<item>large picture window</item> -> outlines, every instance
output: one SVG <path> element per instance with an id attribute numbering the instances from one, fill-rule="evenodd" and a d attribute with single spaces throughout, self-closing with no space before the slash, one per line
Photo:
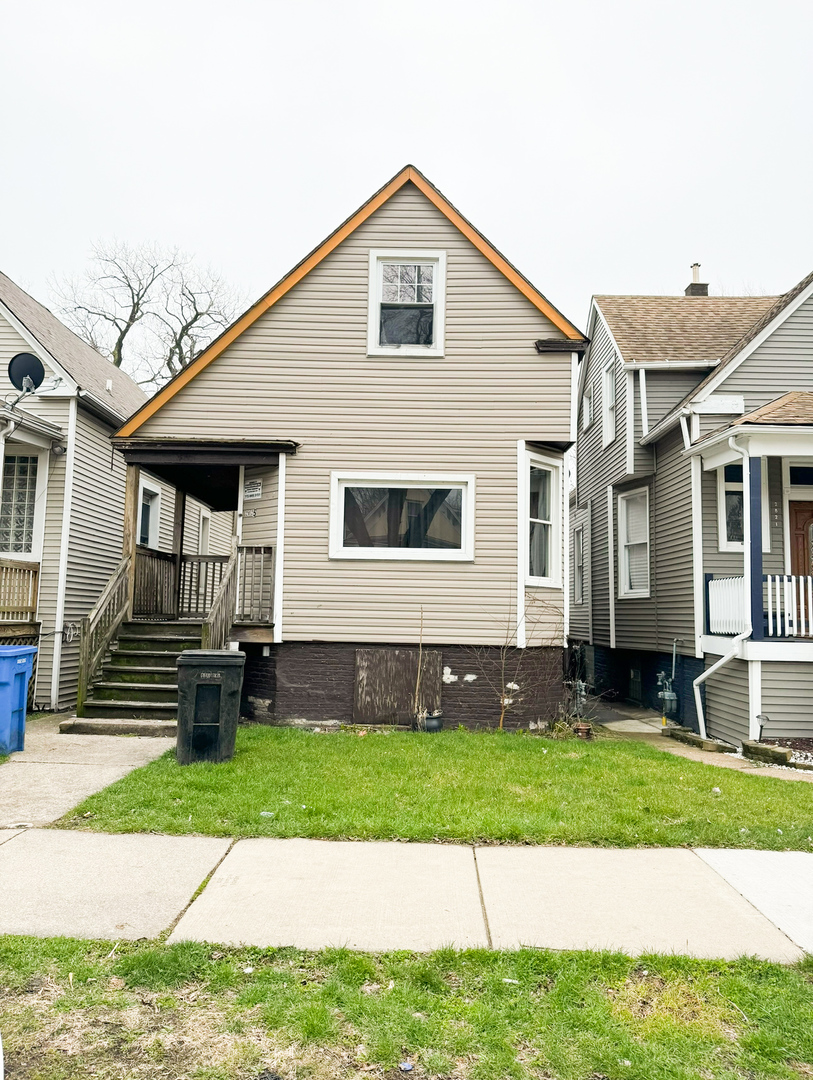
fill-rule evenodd
<path id="1" fill-rule="evenodd" d="M 473 516 L 474 478 L 470 476 L 445 477 L 426 474 L 367 474 L 355 476 L 334 473 L 332 478 L 330 555 L 335 558 L 445 560 L 467 560 L 473 558 Z"/>
<path id="2" fill-rule="evenodd" d="M 650 589 L 649 526 L 649 490 L 645 488 L 619 496 L 618 501 L 619 569 L 619 597 L 648 597 Z"/>
<path id="3" fill-rule="evenodd" d="M 559 587 L 561 579 L 560 557 L 561 547 L 561 461 L 529 452 L 526 456 L 525 487 L 526 491 L 527 537 L 526 584 L 532 586 Z"/>
<path id="4" fill-rule="evenodd" d="M 6 456 L 4 460 L 2 488 L 2 497 L 0 501 L 0 551 L 13 554 L 27 554 L 33 552 L 38 463 L 37 456 Z"/>
<path id="5" fill-rule="evenodd" d="M 372 355 L 400 354 L 443 356 L 445 293 L 445 252 L 375 250 L 370 253 L 370 285 L 368 327 L 368 353 Z"/>

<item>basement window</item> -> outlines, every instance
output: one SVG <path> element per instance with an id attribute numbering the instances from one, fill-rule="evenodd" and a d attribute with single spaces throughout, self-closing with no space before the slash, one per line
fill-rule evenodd
<path id="1" fill-rule="evenodd" d="M 442 356 L 444 348 L 445 278 L 445 252 L 375 250 L 370 252 L 368 331 L 368 355 L 398 354 L 412 356 Z"/>
<path id="2" fill-rule="evenodd" d="M 473 554 L 474 476 L 439 476 L 432 474 L 393 474 L 371 473 L 356 475 L 332 473 L 330 549 L 330 558 L 406 560 L 472 560 Z"/>

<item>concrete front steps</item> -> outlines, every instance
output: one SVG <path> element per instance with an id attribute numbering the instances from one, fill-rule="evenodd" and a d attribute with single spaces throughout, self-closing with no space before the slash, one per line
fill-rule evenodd
<path id="1" fill-rule="evenodd" d="M 74 722 L 80 724 L 93 720 L 122 721 L 148 721 L 154 725 L 169 724 L 174 726 L 177 716 L 177 658 L 183 650 L 201 648 L 201 623 L 181 621 L 171 622 L 134 622 L 124 623 L 116 644 L 91 687 L 84 709 L 84 717 Z M 166 728 L 156 727 L 155 734 L 171 734 Z M 71 732 L 82 733 L 73 725 Z"/>

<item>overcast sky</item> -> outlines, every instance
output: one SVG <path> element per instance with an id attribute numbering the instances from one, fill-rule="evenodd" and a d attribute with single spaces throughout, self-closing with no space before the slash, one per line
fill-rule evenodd
<path id="1" fill-rule="evenodd" d="M 591 293 L 681 293 L 697 260 L 714 293 L 781 292 L 813 269 L 813 4 L 806 2 L 615 0 L 400 1 L 368 0 L 148 0 L 119 5 L 106 0 L 5 0 L 0 85 L 4 107 L 0 192 L 4 212 L 0 240 L 0 269 L 48 303 L 50 277 L 82 270 L 92 241 L 111 237 L 181 246 L 221 272 L 251 300 L 263 292 L 403 165 L 412 162 L 573 321 L 584 327 Z"/>

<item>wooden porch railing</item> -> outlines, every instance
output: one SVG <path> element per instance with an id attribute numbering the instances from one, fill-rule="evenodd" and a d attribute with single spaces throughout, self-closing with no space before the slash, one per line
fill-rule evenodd
<path id="1" fill-rule="evenodd" d="M 239 548 L 238 585 L 236 612 L 235 622 L 269 623 L 273 621 L 274 571 L 273 546 L 244 546 Z"/>
<path id="2" fill-rule="evenodd" d="M 40 568 L 38 563 L 17 561 L 10 559 L 0 559 L 0 622 L 33 622 L 37 613 L 38 585 Z"/>
<path id="3" fill-rule="evenodd" d="M 130 557 L 126 555 L 119 564 L 93 609 L 81 622 L 79 673 L 77 697 L 77 715 L 82 717 L 89 686 L 98 669 L 103 658 L 119 627 L 127 615 L 129 603 L 128 584 Z"/>
<path id="4" fill-rule="evenodd" d="M 237 592 L 238 574 L 238 552 L 235 546 L 222 571 L 219 586 L 213 598 L 201 630 L 201 648 L 206 649 L 221 649 L 225 648 L 234 619 Z"/>
<path id="5" fill-rule="evenodd" d="M 176 573 L 176 556 L 149 548 L 137 546 L 136 553 L 133 605 L 133 617 L 165 618 L 169 619 L 177 617 Z"/>
<path id="6" fill-rule="evenodd" d="M 178 614 L 179 618 L 205 618 L 211 609 L 223 579 L 223 575 L 229 560 L 229 556 L 184 555 L 181 560 Z"/>

